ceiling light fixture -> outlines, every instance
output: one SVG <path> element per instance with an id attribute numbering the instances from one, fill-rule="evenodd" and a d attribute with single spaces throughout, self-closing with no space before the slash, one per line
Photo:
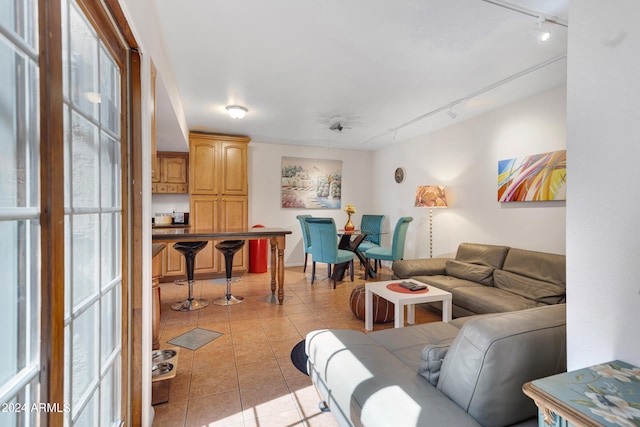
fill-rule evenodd
<path id="1" fill-rule="evenodd" d="M 236 105 L 230 105 L 225 107 L 227 111 L 230 116 L 231 117 L 235 119 L 241 119 L 245 116 L 248 111 L 248 109 L 242 106 Z"/>
<path id="2" fill-rule="evenodd" d="M 447 115 L 452 119 L 454 119 L 456 118 L 458 114 L 453 111 L 453 107 L 452 107 L 447 111 Z"/>
<path id="3" fill-rule="evenodd" d="M 547 30 L 541 30 L 539 34 L 539 39 L 541 43 L 547 42 L 550 38 L 551 36 L 551 32 Z"/>
<path id="4" fill-rule="evenodd" d="M 546 20 L 543 16 L 539 16 L 537 19 L 537 35 L 538 39 L 541 43 L 545 43 L 546 42 L 550 39 L 551 35 L 551 31 L 544 25 Z"/>

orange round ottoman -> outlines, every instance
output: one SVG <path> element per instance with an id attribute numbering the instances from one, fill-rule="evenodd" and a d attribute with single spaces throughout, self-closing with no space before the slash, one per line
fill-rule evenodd
<path id="1" fill-rule="evenodd" d="M 394 320 L 394 304 L 377 295 L 373 295 L 373 308 L 374 314 L 373 319 L 374 323 L 386 323 Z M 359 285 L 354 288 L 350 296 L 350 306 L 352 311 L 357 318 L 364 320 L 365 316 L 365 285 Z"/>

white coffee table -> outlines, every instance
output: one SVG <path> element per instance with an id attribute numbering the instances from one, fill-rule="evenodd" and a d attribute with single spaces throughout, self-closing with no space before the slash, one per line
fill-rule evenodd
<path id="1" fill-rule="evenodd" d="M 365 329 L 369 331 L 373 329 L 373 295 L 375 294 L 385 299 L 394 304 L 394 328 L 400 328 L 404 327 L 404 306 L 407 305 L 407 321 L 410 325 L 415 323 L 415 304 L 440 301 L 442 302 L 442 319 L 445 323 L 451 320 L 452 304 L 452 294 L 429 285 L 429 291 L 425 293 L 406 293 L 393 291 L 387 288 L 387 284 L 398 283 L 405 281 L 421 284 L 424 283 L 411 279 L 397 280 L 365 283 Z"/>

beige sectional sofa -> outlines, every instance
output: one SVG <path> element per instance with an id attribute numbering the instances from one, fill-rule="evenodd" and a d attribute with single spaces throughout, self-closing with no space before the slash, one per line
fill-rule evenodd
<path id="1" fill-rule="evenodd" d="M 458 248 L 455 258 L 438 258 L 403 260 L 394 262 L 392 268 L 396 279 L 412 278 L 452 293 L 453 316 L 458 317 L 489 313 L 508 312 L 562 303 L 566 302 L 566 257 L 561 255 L 487 244 L 469 243 L 461 243 Z"/>

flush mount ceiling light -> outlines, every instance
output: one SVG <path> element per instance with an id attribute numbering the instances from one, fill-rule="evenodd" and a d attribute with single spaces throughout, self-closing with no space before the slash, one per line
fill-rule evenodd
<path id="1" fill-rule="evenodd" d="M 239 119 L 243 118 L 246 114 L 248 110 L 248 109 L 242 106 L 236 105 L 230 105 L 225 107 L 227 111 L 230 116 L 231 117 L 235 119 Z"/>

